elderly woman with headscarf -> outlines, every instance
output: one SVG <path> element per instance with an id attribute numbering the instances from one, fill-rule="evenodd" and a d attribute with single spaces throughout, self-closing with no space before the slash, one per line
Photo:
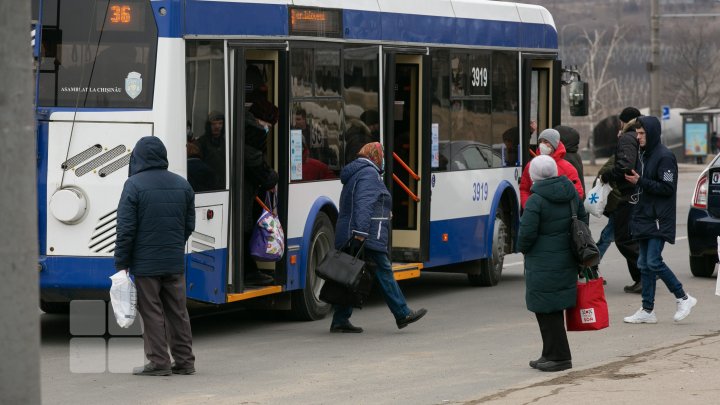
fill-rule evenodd
<path id="1" fill-rule="evenodd" d="M 543 371 L 562 371 L 572 367 L 570 349 L 564 323 L 564 310 L 576 306 L 576 283 L 578 275 L 578 266 L 571 249 L 570 228 L 572 212 L 571 204 L 576 204 L 578 219 L 586 216 L 582 202 L 572 182 L 566 176 L 558 176 L 557 164 L 551 156 L 541 155 L 534 158 L 530 163 L 529 174 L 532 181 L 531 194 L 528 199 L 521 220 L 518 238 L 518 248 L 524 255 L 524 265 L 526 284 L 526 307 L 536 314 L 543 342 L 542 354 L 539 359 L 530 361 L 530 367 Z"/>
<path id="2" fill-rule="evenodd" d="M 410 309 L 394 277 L 388 252 L 388 246 L 392 201 L 391 196 L 381 177 L 384 167 L 384 154 L 382 145 L 378 142 L 372 142 L 363 146 L 357 154 L 357 158 L 345 166 L 341 172 L 341 181 L 343 185 L 340 198 L 340 208 L 336 228 L 335 246 L 338 250 L 350 244 L 350 251 L 355 252 L 364 246 L 364 259 L 375 263 L 375 275 L 389 308 L 396 320 L 397 327 L 401 329 L 423 317 L 428 312 L 424 309 L 414 311 Z M 336 306 L 330 329 L 332 333 L 361 333 L 364 329 L 352 325 L 349 319 L 352 313 L 352 306 Z"/>

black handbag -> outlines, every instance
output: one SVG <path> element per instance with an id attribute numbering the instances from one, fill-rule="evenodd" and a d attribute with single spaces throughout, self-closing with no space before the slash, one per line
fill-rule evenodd
<path id="1" fill-rule="evenodd" d="M 342 249 L 333 249 L 326 255 L 318 265 L 315 270 L 317 275 L 324 280 L 333 282 L 352 291 L 356 290 L 360 281 L 365 266 L 365 262 L 359 258 L 365 244 L 363 243 L 354 256 L 344 252 L 349 247 L 351 239 Z"/>
<path id="2" fill-rule="evenodd" d="M 579 265 L 590 267 L 598 265 L 600 257 L 599 251 L 592 236 L 588 225 L 577 217 L 577 210 L 575 201 L 571 201 L 570 205 L 572 213 L 570 231 L 571 249 Z"/>
<path id="3" fill-rule="evenodd" d="M 373 281 L 372 273 L 368 271 L 363 270 L 360 280 L 356 289 L 352 290 L 332 281 L 325 281 L 320 291 L 319 298 L 322 301 L 330 304 L 342 306 L 348 306 L 360 309 L 367 300 L 371 292 Z"/>

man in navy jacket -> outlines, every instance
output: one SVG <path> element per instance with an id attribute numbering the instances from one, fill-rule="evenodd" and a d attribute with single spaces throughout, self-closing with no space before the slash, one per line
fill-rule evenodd
<path id="1" fill-rule="evenodd" d="M 633 239 L 638 240 L 639 246 L 638 267 L 641 273 L 642 293 L 642 307 L 634 314 L 623 319 L 628 323 L 656 323 L 657 319 L 653 309 L 655 295 L 656 277 L 660 278 L 675 296 L 677 303 L 677 310 L 674 316 L 676 322 L 688 316 L 692 308 L 698 301 L 684 292 L 682 285 L 671 270 L 664 262 L 661 255 L 665 242 L 674 243 L 676 226 L 676 200 L 678 176 L 678 169 L 675 156 L 660 142 L 661 128 L 660 122 L 656 117 L 646 116 L 637 118 L 640 124 L 636 131 L 640 152 L 640 156 L 635 169 L 625 176 L 626 180 L 635 185 L 635 193 L 631 197 L 630 202 L 635 205 L 632 214 L 630 229 Z"/>
<path id="2" fill-rule="evenodd" d="M 140 139 L 133 150 L 129 165 L 129 176 L 124 185 L 117 212 L 117 232 L 115 252 L 115 269 L 129 271 L 135 278 L 138 299 L 137 308 L 144 322 L 143 336 L 148 364 L 132 371 L 137 375 L 193 374 L 195 357 L 192 351 L 192 335 L 186 304 L 185 279 L 185 243 L 195 227 L 194 192 L 186 179 L 168 171 L 167 150 L 159 138 L 148 136 Z M 172 366 L 167 351 L 168 344 L 175 362 Z"/>

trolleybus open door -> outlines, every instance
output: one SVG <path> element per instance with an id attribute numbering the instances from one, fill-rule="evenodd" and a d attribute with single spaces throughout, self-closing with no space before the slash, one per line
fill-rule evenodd
<path id="1" fill-rule="evenodd" d="M 392 218 L 392 260 L 402 262 L 424 262 L 429 259 L 428 252 L 430 205 L 430 123 L 429 99 L 430 91 L 424 87 L 429 83 L 430 59 L 425 48 L 404 50 L 386 50 L 385 55 L 384 118 L 384 141 L 386 156 L 385 181 L 393 197 Z"/>
<path id="2" fill-rule="evenodd" d="M 529 162 L 532 156 L 530 151 L 535 151 L 537 147 L 537 136 L 542 130 L 554 127 L 561 124 L 561 101 L 560 92 L 562 69 L 560 61 L 554 59 L 554 55 L 523 54 L 522 58 L 521 95 L 522 110 L 520 127 L 521 131 L 522 158 L 523 166 Z M 537 131 L 531 131 L 529 125 L 533 120 L 537 125 Z"/>
<path id="3" fill-rule="evenodd" d="M 233 54 L 231 68 L 231 105 L 232 117 L 230 159 L 231 164 L 229 254 L 227 277 L 228 293 L 226 299 L 230 302 L 280 292 L 286 280 L 286 272 L 284 261 L 272 262 L 257 262 L 249 256 L 247 245 L 253 225 L 248 225 L 248 218 L 258 218 L 262 212 L 262 208 L 247 195 L 254 191 L 242 189 L 246 186 L 244 156 L 246 133 L 245 123 L 247 111 L 255 100 L 262 99 L 270 102 L 277 106 L 287 105 L 284 77 L 287 63 L 287 43 L 267 43 L 261 44 L 237 42 L 228 44 Z M 278 214 L 282 223 L 287 223 L 287 167 L 283 159 L 277 157 L 285 155 L 286 142 L 280 141 L 279 134 L 287 132 L 287 110 L 279 107 L 280 117 L 276 125 L 270 128 L 267 139 L 265 161 L 278 172 Z M 271 274 L 275 281 L 272 285 L 260 287 L 245 285 L 244 276 L 249 267 L 258 267 L 267 274 Z"/>

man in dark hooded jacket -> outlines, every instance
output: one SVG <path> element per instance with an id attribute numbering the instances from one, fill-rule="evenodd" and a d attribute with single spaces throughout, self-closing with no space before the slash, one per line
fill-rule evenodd
<path id="1" fill-rule="evenodd" d="M 167 151 L 159 138 L 148 136 L 140 139 L 133 150 L 129 165 L 129 176 L 124 185 L 117 211 L 117 232 L 114 256 L 116 269 L 128 271 L 134 276 L 137 290 L 137 308 L 143 320 L 145 353 L 149 363 L 132 371 L 136 375 L 193 374 L 195 357 L 192 351 L 192 334 L 186 305 L 185 260 L 185 244 L 195 226 L 194 192 L 186 179 L 168 171 Z M 171 365 L 167 349 L 169 345 L 175 363 Z"/>
<path id="2" fill-rule="evenodd" d="M 277 122 L 279 114 L 278 108 L 269 101 L 263 99 L 259 99 L 254 101 L 245 116 L 245 135 L 243 156 L 244 162 L 243 192 L 244 196 L 244 223 L 245 251 L 243 263 L 244 281 L 246 285 L 259 286 L 270 285 L 274 283 L 274 278 L 259 271 L 257 265 L 250 254 L 250 241 L 254 225 L 262 212 L 255 202 L 255 198 L 259 193 L 271 190 L 278 184 L 278 174 L 266 161 L 265 156 L 267 148 L 268 137 L 272 128 Z"/>
<path id="3" fill-rule="evenodd" d="M 580 182 L 582 186 L 583 194 L 585 194 L 586 190 L 584 178 L 584 171 L 581 157 L 578 152 L 580 137 L 578 131 L 569 126 L 559 125 L 554 128 L 560 133 L 560 141 L 565 145 L 566 153 L 564 159 L 572 164 L 577 171 Z"/>
<path id="4" fill-rule="evenodd" d="M 620 127 L 615 154 L 611 157 L 612 163 L 609 168 L 603 167 L 600 171 L 602 183 L 610 184 L 613 189 L 612 195 L 619 196 L 614 204 L 606 209 L 609 213 L 608 227 L 611 227 L 613 238 L 618 249 L 625 258 L 633 283 L 624 287 L 625 293 L 641 293 L 642 285 L 640 281 L 641 277 L 640 271 L 637 266 L 639 248 L 637 242 L 631 237 L 629 225 L 633 206 L 630 202 L 631 197 L 636 187 L 625 179 L 625 174 L 635 167 L 638 159 L 638 151 L 639 147 L 635 130 L 639 125 L 636 120 L 641 114 L 637 108 L 626 106 L 618 116 Z"/>
<path id="5" fill-rule="evenodd" d="M 698 301 L 684 292 L 682 285 L 671 270 L 662 260 L 662 252 L 665 242 L 674 243 L 676 228 L 676 206 L 678 171 L 676 159 L 673 153 L 660 142 L 661 130 L 661 123 L 655 116 L 638 117 L 640 125 L 636 130 L 641 153 L 635 169 L 625 176 L 626 180 L 637 187 L 631 201 L 634 205 L 630 227 L 632 237 L 639 242 L 638 266 L 641 272 L 642 292 L 642 307 L 634 314 L 623 319 L 628 323 L 656 323 L 657 319 L 654 312 L 656 277 L 660 278 L 676 298 L 677 310 L 674 316 L 674 321 L 680 321 L 689 315 L 692 308 Z"/>

